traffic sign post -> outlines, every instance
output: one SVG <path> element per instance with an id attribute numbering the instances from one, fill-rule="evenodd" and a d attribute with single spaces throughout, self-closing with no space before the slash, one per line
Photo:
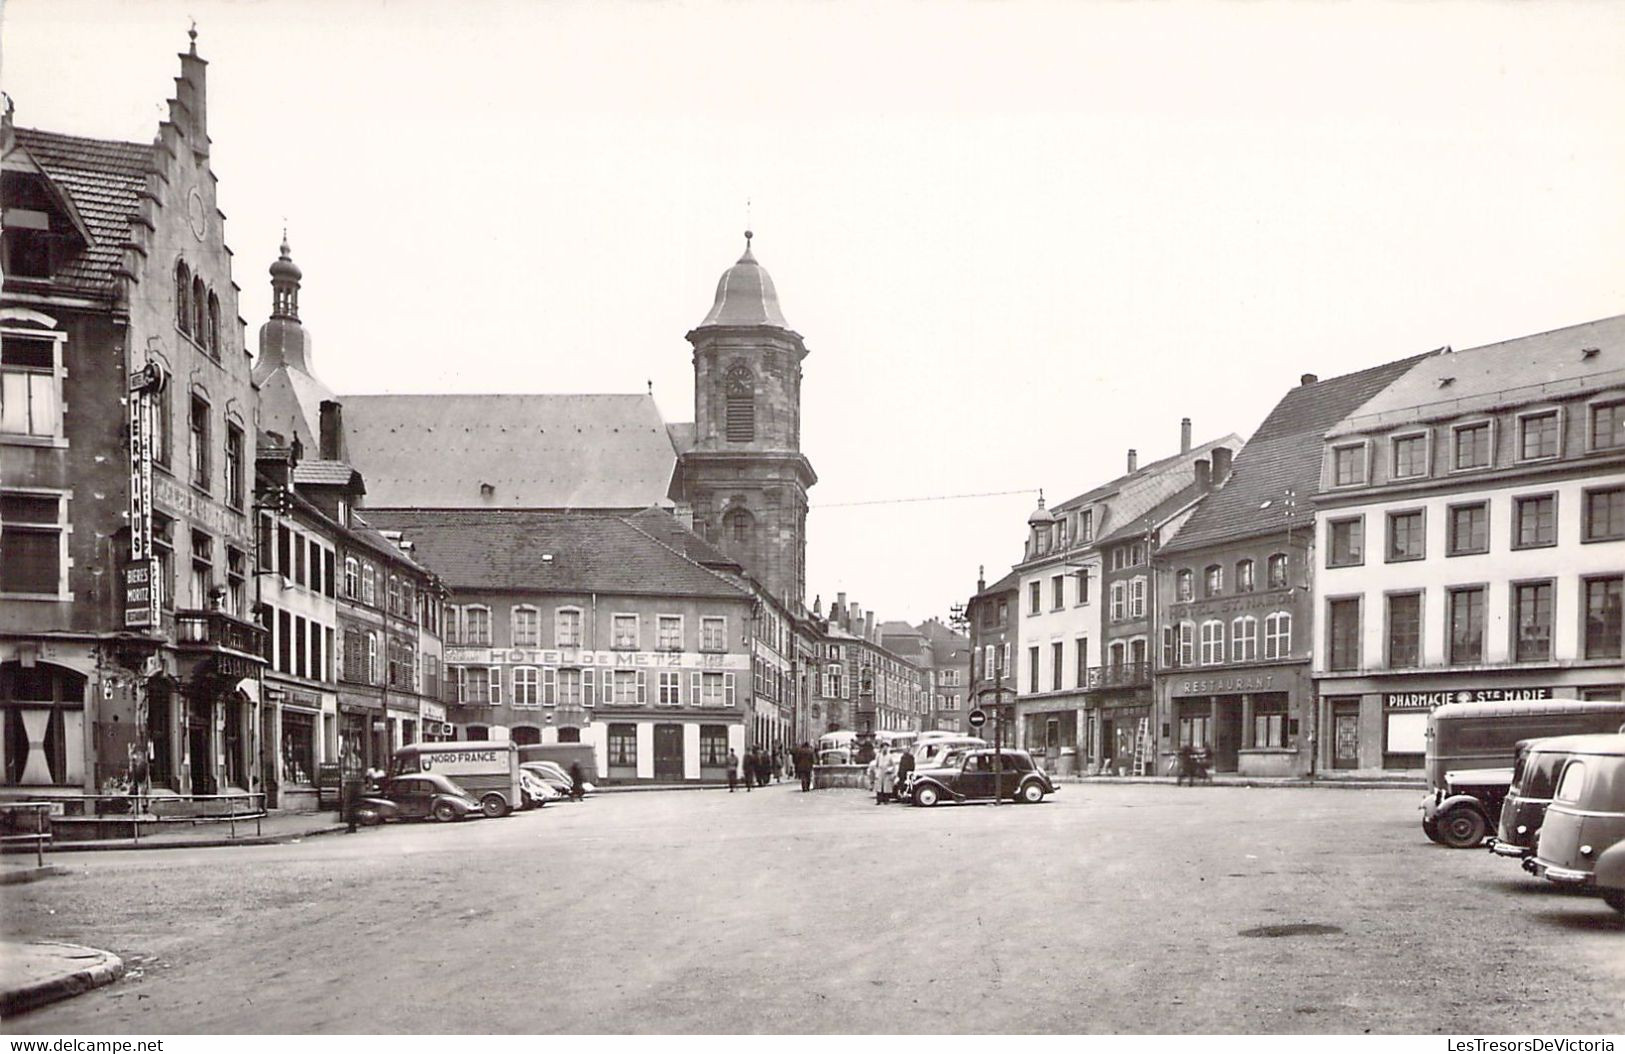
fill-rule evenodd
<path id="1" fill-rule="evenodd" d="M 986 714 L 981 708 L 974 708 L 968 713 L 967 722 L 972 729 L 981 729 L 985 724 L 987 719 Z"/>

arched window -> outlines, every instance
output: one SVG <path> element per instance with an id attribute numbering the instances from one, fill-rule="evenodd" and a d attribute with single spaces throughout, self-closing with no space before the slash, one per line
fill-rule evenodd
<path id="1" fill-rule="evenodd" d="M 183 261 L 178 261 L 176 265 L 175 278 L 176 324 L 182 332 L 188 334 L 192 333 L 191 278 L 189 270 Z"/>
<path id="2" fill-rule="evenodd" d="M 558 743 L 580 743 L 580 729 L 573 727 L 562 727 L 558 729 Z"/>
<path id="3" fill-rule="evenodd" d="M 220 304 L 217 296 L 210 292 L 208 299 L 208 324 L 206 346 L 210 354 L 216 358 L 220 357 Z"/>
<path id="4" fill-rule="evenodd" d="M 1253 592 L 1255 585 L 1254 561 L 1250 559 L 1245 559 L 1237 562 L 1235 569 L 1235 591 L 1242 593 Z"/>
<path id="5" fill-rule="evenodd" d="M 540 730 L 533 726 L 521 725 L 512 728 L 510 732 L 510 739 L 514 744 L 522 746 L 527 745 L 535 745 L 540 743 Z"/>
<path id="6" fill-rule="evenodd" d="M 1204 597 L 1211 597 L 1219 595 L 1223 589 L 1223 570 L 1222 566 L 1216 564 L 1207 566 L 1204 573 Z"/>
<path id="7" fill-rule="evenodd" d="M 749 369 L 742 365 L 736 365 L 728 370 L 725 380 L 725 437 L 728 442 L 752 442 L 755 438 L 754 378 Z"/>
<path id="8" fill-rule="evenodd" d="M 200 343 L 205 342 L 207 330 L 207 306 L 209 294 L 201 276 L 195 276 L 193 280 L 192 295 L 192 305 L 194 320 L 192 331 L 193 338 Z"/>
<path id="9" fill-rule="evenodd" d="M 1176 597 L 1178 601 L 1191 601 L 1194 597 L 1193 572 L 1189 569 L 1180 569 L 1176 575 Z"/>
<path id="10" fill-rule="evenodd" d="M 749 544 L 751 536 L 754 525 L 754 518 L 749 511 L 741 508 L 736 508 L 728 513 L 724 519 L 724 524 L 729 540 L 737 544 Z"/>

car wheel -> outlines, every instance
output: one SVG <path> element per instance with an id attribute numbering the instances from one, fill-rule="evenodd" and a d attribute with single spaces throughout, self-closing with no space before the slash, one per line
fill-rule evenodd
<path id="1" fill-rule="evenodd" d="M 1481 844 L 1487 832 L 1487 823 L 1481 812 L 1471 806 L 1458 805 L 1451 808 L 1437 818 L 1438 839 L 1440 843 L 1453 848 L 1473 848 Z"/>
<path id="2" fill-rule="evenodd" d="M 434 819 L 440 822 L 451 822 L 459 819 L 457 809 L 448 802 L 439 802 L 433 807 L 432 814 Z"/>
<path id="3" fill-rule="evenodd" d="M 1606 889 L 1602 891 L 1602 896 L 1606 904 L 1618 912 L 1625 914 L 1625 889 Z"/>
<path id="4" fill-rule="evenodd" d="M 1430 817 L 1422 819 L 1422 828 L 1424 833 L 1430 841 L 1437 843 L 1441 842 L 1436 818 Z"/>
<path id="5" fill-rule="evenodd" d="M 499 794 L 493 792 L 484 796 L 481 801 L 481 809 L 484 815 L 489 818 L 496 818 L 506 815 L 509 809 L 505 799 Z"/>
<path id="6" fill-rule="evenodd" d="M 922 786 L 914 791 L 913 798 L 914 804 L 925 807 L 937 806 L 940 797 L 938 791 L 933 786 Z"/>
<path id="7" fill-rule="evenodd" d="M 1020 788 L 1019 795 L 1020 800 L 1029 804 L 1036 804 L 1041 803 L 1045 795 L 1043 787 L 1036 782 L 1030 782 Z"/>

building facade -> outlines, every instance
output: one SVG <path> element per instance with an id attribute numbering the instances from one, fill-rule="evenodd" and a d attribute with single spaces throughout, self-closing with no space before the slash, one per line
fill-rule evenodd
<path id="1" fill-rule="evenodd" d="M 260 691 L 264 633 L 249 608 L 253 536 L 249 511 L 256 431 L 256 400 L 210 163 L 205 70 L 193 37 L 156 138 L 149 144 L 104 141 L 15 127 L 9 109 L 0 119 L 6 209 L 0 327 L 0 716 L 4 722 L 0 786 L 10 795 L 55 797 L 147 790 L 163 796 L 261 792 Z"/>
<path id="2" fill-rule="evenodd" d="M 1285 395 L 1235 458 L 1233 473 L 1215 473 L 1215 487 L 1156 556 L 1158 654 L 1156 688 L 1160 772 L 1168 772 L 1182 747 L 1207 753 L 1212 770 L 1251 776 L 1300 776 L 1314 773 L 1315 690 L 1310 673 L 1314 536 L 1311 500 L 1318 491 L 1321 437 L 1336 422 L 1407 369 L 1412 359 L 1322 381 L 1310 374 Z"/>
<path id="3" fill-rule="evenodd" d="M 1313 500 L 1317 553 L 1313 666 L 1320 695 L 1321 767 L 1365 772 L 1421 766 L 1428 710 L 1442 702 L 1565 697 L 1619 699 L 1625 671 L 1621 661 L 1621 590 L 1625 567 L 1625 317 L 1616 317 L 1459 352 L 1446 349 L 1424 357 L 1328 431 L 1323 446 L 1319 495 Z"/>
<path id="4" fill-rule="evenodd" d="M 987 585 L 984 574 L 979 571 L 977 590 L 966 605 L 965 614 L 971 657 L 969 669 L 966 712 L 957 730 L 969 734 L 985 734 L 990 738 L 996 733 L 1006 742 L 1019 744 L 1015 721 L 1014 653 L 1020 646 L 1019 633 L 1021 622 L 1018 607 L 1020 575 L 1013 571 L 991 586 Z M 971 709 L 982 709 L 988 722 L 984 732 L 975 732 L 967 721 Z"/>

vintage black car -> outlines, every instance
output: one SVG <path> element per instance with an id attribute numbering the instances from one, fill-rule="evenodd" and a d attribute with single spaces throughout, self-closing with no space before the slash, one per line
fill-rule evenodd
<path id="1" fill-rule="evenodd" d="M 376 793 L 363 798 L 357 804 L 356 821 L 365 825 L 377 825 L 388 819 L 414 819 L 431 818 L 443 822 L 460 820 L 471 814 L 482 815 L 481 803 L 448 777 L 435 773 L 411 773 L 386 780 Z"/>
<path id="2" fill-rule="evenodd" d="M 910 785 L 910 801 L 917 806 L 933 806 L 943 801 L 963 802 L 1008 799 L 1034 804 L 1041 802 L 1046 795 L 1056 793 L 1057 788 L 1046 773 L 1036 766 L 1027 752 L 1019 750 L 972 750 L 948 755 L 949 765 L 917 770 Z"/>

